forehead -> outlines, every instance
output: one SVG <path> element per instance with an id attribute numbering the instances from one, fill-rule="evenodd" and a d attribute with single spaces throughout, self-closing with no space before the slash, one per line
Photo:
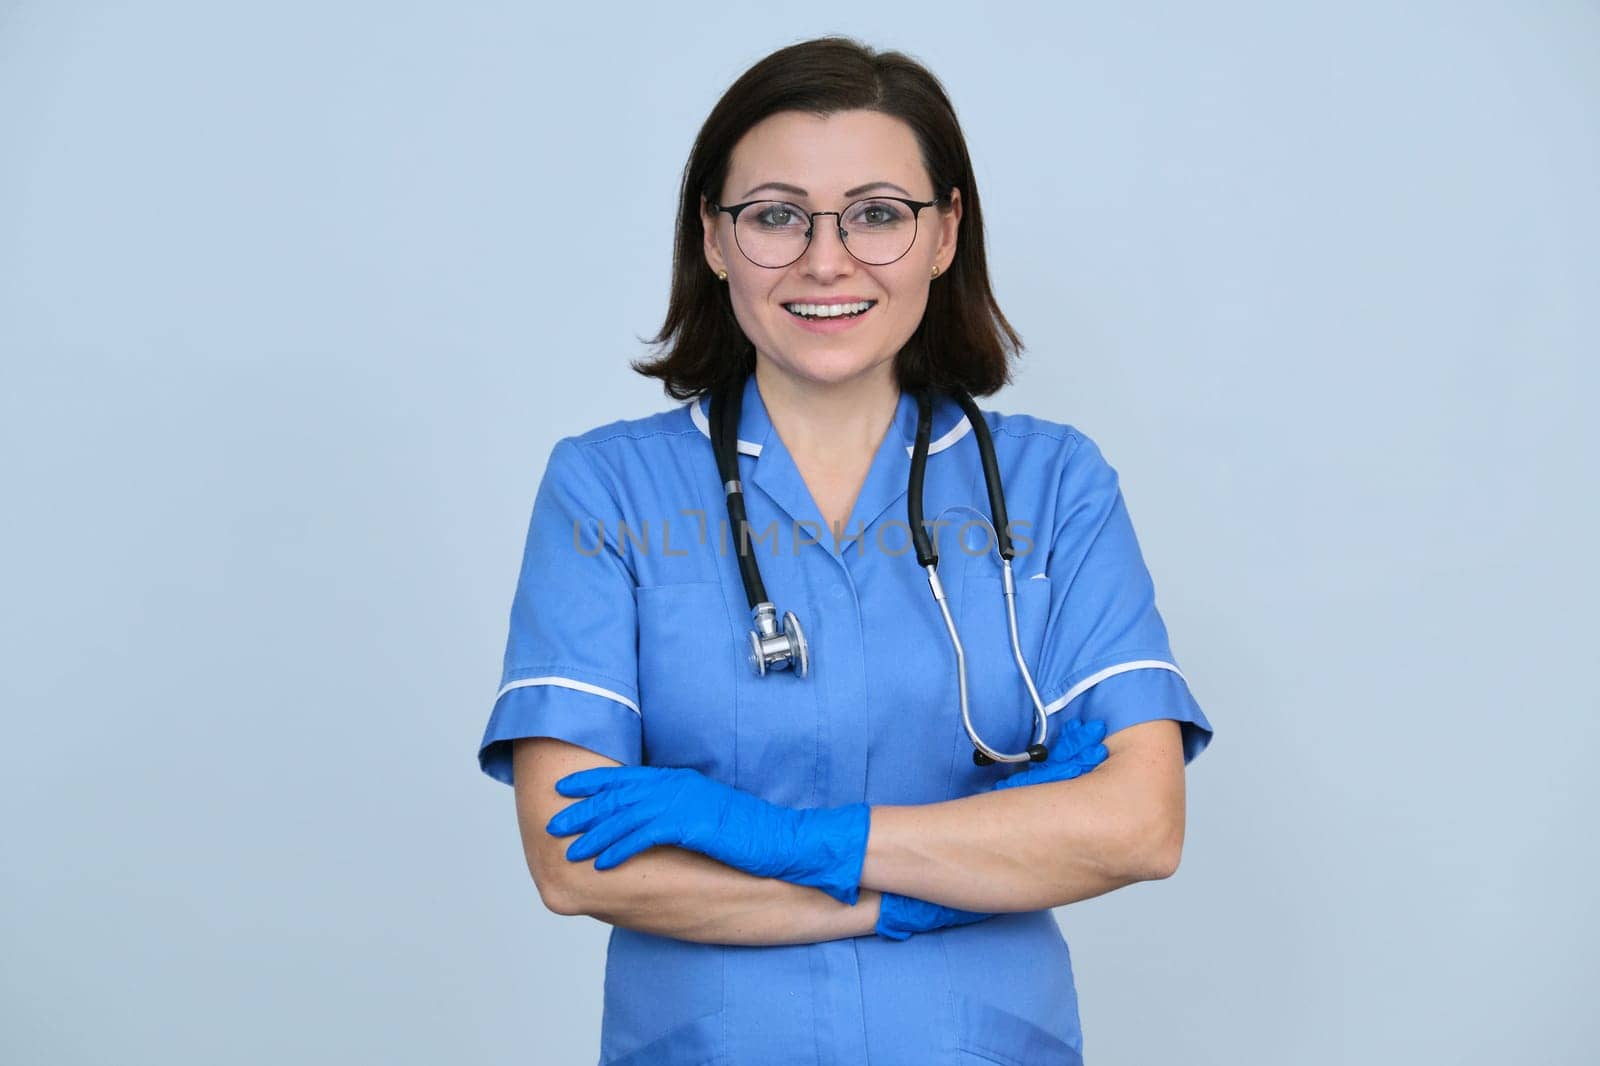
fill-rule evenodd
<path id="1" fill-rule="evenodd" d="M 902 186 L 916 196 L 928 195 L 932 186 L 922 163 L 920 148 L 910 126 L 898 118 L 873 111 L 853 110 L 820 117 L 808 113 L 788 111 L 771 115 L 748 130 L 732 150 L 724 195 L 736 198 L 757 184 L 777 181 L 806 188 L 812 200 L 835 198 L 846 189 L 871 181 L 890 181 Z"/>

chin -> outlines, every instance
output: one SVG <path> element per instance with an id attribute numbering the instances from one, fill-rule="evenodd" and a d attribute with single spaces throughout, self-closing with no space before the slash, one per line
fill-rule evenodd
<path id="1" fill-rule="evenodd" d="M 877 357 L 869 357 L 846 351 L 806 353 L 783 360 L 783 367 L 792 374 L 825 384 L 842 383 L 871 373 L 884 359 Z"/>

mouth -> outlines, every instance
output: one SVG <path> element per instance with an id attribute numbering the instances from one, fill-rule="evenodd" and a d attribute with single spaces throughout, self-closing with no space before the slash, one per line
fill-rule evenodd
<path id="1" fill-rule="evenodd" d="M 810 332 L 823 333 L 835 333 L 851 328 L 869 313 L 878 304 L 875 299 L 846 305 L 784 304 L 785 310 L 798 326 Z M 843 306 L 850 310 L 836 312 L 835 308 Z"/>

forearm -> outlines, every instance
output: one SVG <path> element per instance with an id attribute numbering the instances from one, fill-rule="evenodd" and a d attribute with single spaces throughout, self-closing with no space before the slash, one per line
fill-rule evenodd
<path id="1" fill-rule="evenodd" d="M 1113 765 L 1115 758 L 1080 778 L 983 793 L 945 802 L 912 806 L 873 806 L 861 887 L 898 893 L 961 909 L 994 913 L 1046 909 L 1089 898 L 1157 876 L 1170 833 L 1149 803 L 1141 801 Z"/>
<path id="2" fill-rule="evenodd" d="M 611 869 L 597 872 L 592 861 L 572 864 L 561 892 L 563 914 L 586 914 L 613 925 L 687 941 L 747 946 L 810 943 L 872 934 L 877 921 L 879 893 L 863 889 L 855 906 L 841 903 L 820 890 L 771 878 L 756 877 L 681 847 L 654 847 Z"/>

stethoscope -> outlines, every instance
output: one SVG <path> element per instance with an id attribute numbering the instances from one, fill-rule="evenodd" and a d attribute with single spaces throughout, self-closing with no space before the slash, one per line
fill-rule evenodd
<path id="1" fill-rule="evenodd" d="M 1007 527 L 1007 515 L 999 471 L 988 426 L 970 397 L 958 389 L 951 394 L 966 414 L 978 444 L 988 494 L 992 523 L 1003 565 L 1002 576 L 1013 654 L 1035 709 L 1035 740 L 1023 753 L 1003 753 L 986 745 L 976 732 L 970 716 L 964 651 L 937 572 L 938 556 L 923 522 L 922 490 L 932 427 L 932 404 L 926 392 L 918 392 L 918 425 L 908 484 L 908 514 L 919 565 L 926 569 L 932 594 L 941 611 L 956 658 L 961 712 L 965 729 L 974 746 L 973 762 L 981 766 L 996 762 L 1044 761 L 1049 755 L 1044 741 L 1049 720 L 1020 647 L 1015 609 L 1015 589 L 1011 560 L 1014 554 Z M 747 520 L 737 462 L 737 434 L 744 390 L 741 382 L 711 393 L 709 421 L 713 448 L 725 495 L 731 530 L 736 543 L 740 571 L 755 627 L 749 634 L 751 666 L 760 677 L 772 670 L 793 669 L 801 679 L 809 675 L 810 652 L 802 629 L 792 610 L 784 612 L 782 631 L 778 627 L 776 608 L 768 599 L 753 551 L 747 551 L 748 538 L 743 535 Z"/>

